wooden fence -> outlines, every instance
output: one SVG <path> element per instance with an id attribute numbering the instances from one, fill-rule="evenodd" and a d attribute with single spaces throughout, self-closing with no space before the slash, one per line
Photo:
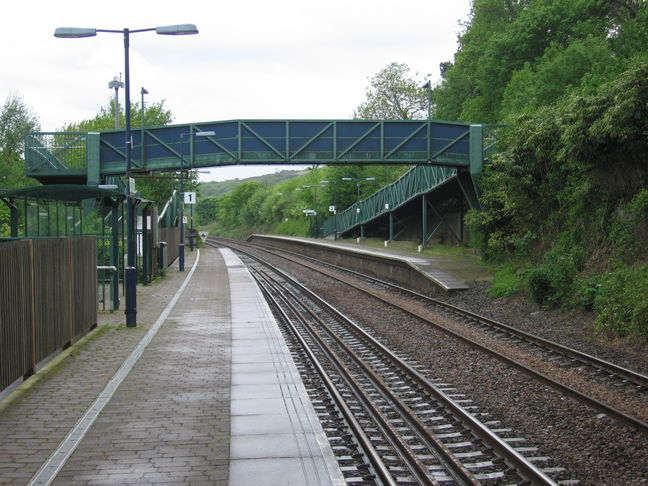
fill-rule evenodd
<path id="1" fill-rule="evenodd" d="M 0 391 L 22 377 L 33 373 L 37 364 L 55 352 L 68 346 L 97 325 L 97 245 L 95 236 L 79 236 L 0 242 Z"/>

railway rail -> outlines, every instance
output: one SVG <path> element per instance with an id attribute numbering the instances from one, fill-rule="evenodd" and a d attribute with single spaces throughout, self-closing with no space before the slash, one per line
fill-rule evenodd
<path id="1" fill-rule="evenodd" d="M 648 377 L 628 369 L 503 324 L 395 284 L 325 262 L 284 250 L 232 240 L 219 240 L 220 244 L 231 245 L 241 251 L 246 248 L 260 250 L 305 267 L 351 286 L 377 299 L 388 302 L 395 307 L 482 352 L 487 354 L 574 399 L 647 435 L 648 427 L 644 417 L 636 417 L 633 412 L 645 407 L 638 406 L 648 394 Z M 430 314 L 430 309 L 460 319 L 461 325 L 449 325 L 446 318 L 441 325 L 436 317 Z M 581 390 L 592 385 L 596 388 L 613 391 L 606 394 L 600 390 L 597 397 Z M 403 305 L 402 300 L 394 299 L 393 290 L 409 299 L 408 305 Z M 341 277 L 340 273 L 351 275 L 356 281 Z M 358 279 L 368 282 L 369 286 L 358 285 Z M 575 385 L 565 383 L 565 375 Z M 606 402 L 616 400 L 618 407 Z M 540 356 L 541 371 L 537 369 Z M 321 267 L 334 269 L 329 272 Z M 517 349 L 512 354 L 509 349 Z M 467 326 L 473 329 L 466 331 Z"/>
<path id="2" fill-rule="evenodd" d="M 359 470 L 369 469 L 377 484 L 560 484 L 573 484 L 561 467 L 555 467 L 547 457 L 526 458 L 521 451 L 534 454 L 536 449 L 496 422 L 482 423 L 478 418 L 482 415 L 469 400 L 454 395 L 453 386 L 428 379 L 429 373 L 399 357 L 322 299 L 280 270 L 258 260 L 247 263 L 280 318 L 308 351 L 309 359 L 319 371 L 338 412 L 345 416 L 353 428 L 367 465 Z M 368 474 L 361 477 L 354 476 L 350 482 L 367 480 Z M 345 458 L 349 456 L 347 444 L 343 447 Z M 338 425 L 334 433 L 340 435 Z M 359 468 L 351 467 L 352 474 Z"/>

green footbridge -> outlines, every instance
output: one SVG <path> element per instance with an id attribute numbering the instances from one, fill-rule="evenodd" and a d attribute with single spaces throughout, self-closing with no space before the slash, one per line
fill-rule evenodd
<path id="1" fill-rule="evenodd" d="M 450 186 L 459 190 L 471 208 L 480 208 L 477 185 L 484 161 L 493 145 L 493 126 L 431 120 L 401 121 L 377 120 L 231 120 L 144 128 L 131 131 L 131 175 L 235 165 L 364 165 L 379 164 L 416 166 L 399 180 L 325 223 L 323 236 L 345 232 L 402 207 L 418 196 L 447 192 Z M 89 186 L 99 186 L 111 178 L 126 174 L 126 141 L 123 129 L 95 132 L 43 132 L 26 134 L 25 146 L 26 174 L 45 184 L 79 184 Z"/>

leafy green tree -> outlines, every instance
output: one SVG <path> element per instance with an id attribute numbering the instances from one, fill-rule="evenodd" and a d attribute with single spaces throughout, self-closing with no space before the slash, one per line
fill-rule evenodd
<path id="1" fill-rule="evenodd" d="M 546 49 L 542 57 L 534 64 L 527 63 L 524 68 L 514 72 L 503 94 L 501 115 L 504 120 L 513 115 L 533 111 L 539 107 L 551 104 L 569 92 L 577 91 L 592 92 L 597 87 L 615 77 L 623 67 L 623 62 L 615 57 L 608 44 L 607 40 L 599 37 L 590 36 L 586 38 L 573 40 L 566 48 L 555 44 Z"/>
<path id="2" fill-rule="evenodd" d="M 415 79 L 419 75 L 410 76 L 410 69 L 406 64 L 393 62 L 371 77 L 369 86 L 366 91 L 366 100 L 359 105 L 354 111 L 353 118 L 358 119 L 388 119 L 405 120 L 426 118 L 428 109 L 428 94 L 423 85 L 427 79 Z"/>
<path id="3" fill-rule="evenodd" d="M 216 222 L 219 208 L 218 197 L 212 197 L 199 198 L 197 201 L 195 211 L 196 209 L 197 225 L 205 225 Z"/>
<path id="4" fill-rule="evenodd" d="M 475 0 L 466 30 L 459 38 L 459 49 L 452 63 L 442 63 L 442 82 L 433 90 L 437 117 L 476 122 L 498 122 L 513 109 L 520 106 L 525 95 L 529 95 L 531 105 L 538 99 L 548 102 L 594 75 L 594 86 L 608 81 L 606 59 L 613 68 L 619 54 L 633 55 L 646 38 L 645 15 L 645 2 L 592 0 L 539 0 L 529 1 Z M 508 109 L 502 112 L 502 102 L 507 91 Z M 593 63 L 593 68 L 588 72 L 587 62 Z M 516 89 L 522 91 L 515 102 Z M 529 80 L 532 86 L 527 89 L 525 84 Z M 585 52 L 590 47 L 595 49 L 591 52 Z"/>
<path id="5" fill-rule="evenodd" d="M 34 185 L 34 180 L 25 176 L 24 155 L 24 137 L 26 133 L 40 130 L 39 119 L 25 103 L 20 95 L 12 92 L 7 98 L 0 109 L 0 188 L 11 189 Z"/>

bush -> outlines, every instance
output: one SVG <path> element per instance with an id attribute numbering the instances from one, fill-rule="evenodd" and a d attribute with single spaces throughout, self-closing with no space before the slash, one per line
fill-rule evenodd
<path id="1" fill-rule="evenodd" d="M 518 270 L 517 267 L 510 265 L 502 265 L 497 271 L 494 277 L 492 286 L 487 289 L 487 294 L 492 297 L 496 298 L 513 296 L 519 292 L 522 286 L 522 270 Z"/>
<path id="2" fill-rule="evenodd" d="M 637 267 L 620 266 L 613 270 L 602 275 L 599 281 L 599 286 L 593 307 L 597 315 L 595 325 L 599 333 L 611 336 L 617 336 L 622 337 L 630 335 L 637 335 L 648 339 L 648 265 L 645 264 Z"/>
<path id="3" fill-rule="evenodd" d="M 576 268 L 569 259 L 565 259 L 558 263 L 553 262 L 540 265 L 529 272 L 527 278 L 527 286 L 530 297 L 539 304 L 546 307 L 553 307 L 566 304 L 571 300 L 573 293 L 573 282 L 577 272 Z"/>
<path id="4" fill-rule="evenodd" d="M 556 294 L 556 287 L 554 283 L 555 279 L 555 273 L 552 267 L 546 265 L 542 265 L 532 270 L 527 277 L 527 285 L 530 296 L 535 302 L 545 306 Z"/>

